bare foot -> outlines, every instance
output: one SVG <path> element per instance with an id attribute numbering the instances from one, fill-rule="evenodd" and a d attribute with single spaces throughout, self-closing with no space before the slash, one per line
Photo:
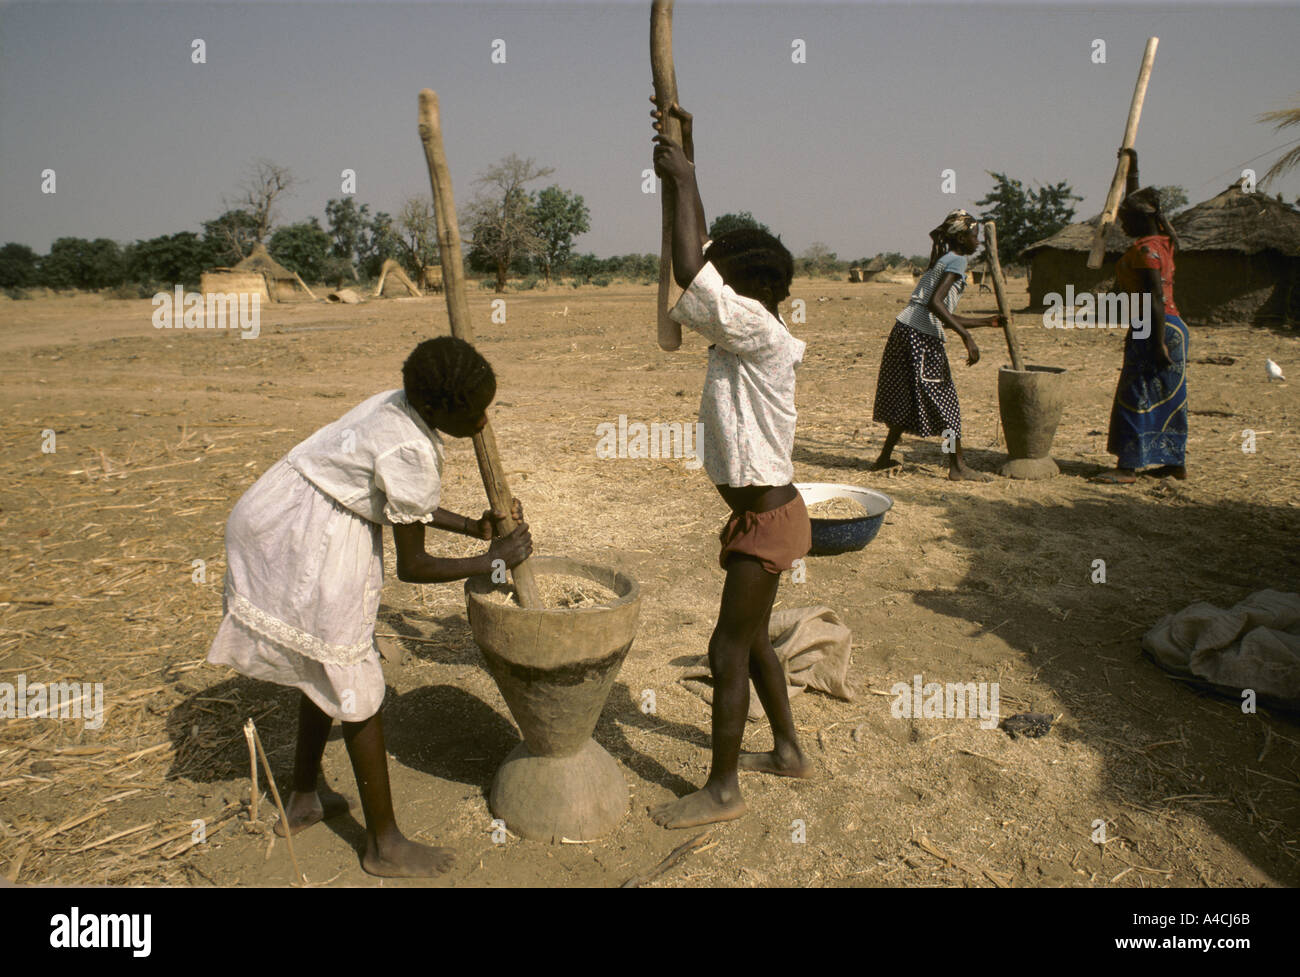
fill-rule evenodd
<path id="1" fill-rule="evenodd" d="M 362 867 L 368 873 L 376 876 L 393 878 L 404 877 L 431 877 L 444 873 L 453 866 L 454 852 L 448 848 L 428 846 L 410 841 L 394 831 L 394 836 L 380 844 L 368 836 L 366 851 L 362 860 Z"/>
<path id="2" fill-rule="evenodd" d="M 797 749 L 792 751 L 779 751 L 775 750 L 763 753 L 742 753 L 739 758 L 738 767 L 743 770 L 804 779 L 813 777 L 813 766 Z"/>
<path id="3" fill-rule="evenodd" d="M 954 481 L 964 481 L 989 482 L 993 480 L 993 476 L 989 473 L 981 472 L 964 465 L 952 465 L 949 470 L 948 479 Z"/>
<path id="4" fill-rule="evenodd" d="M 1144 471 L 1140 474 L 1147 477 L 1164 478 L 1172 477 L 1177 480 L 1186 480 L 1187 474 L 1185 466 L 1165 465 L 1157 468 Z"/>
<path id="5" fill-rule="evenodd" d="M 737 790 L 732 790 L 718 797 L 707 787 L 652 810 L 651 817 L 656 823 L 666 828 L 685 828 L 740 818 L 747 812 L 747 805 Z"/>
<path id="6" fill-rule="evenodd" d="M 285 806 L 285 812 L 292 834 L 296 835 L 303 830 L 323 820 L 327 820 L 346 813 L 351 807 L 351 803 L 345 796 L 335 793 L 329 793 L 322 799 L 318 792 L 304 794 L 295 791 L 291 793 Z M 286 837 L 285 825 L 277 819 L 274 830 L 279 837 Z"/>
<path id="7" fill-rule="evenodd" d="M 879 459 L 871 465 L 869 471 L 879 471 L 902 467 L 902 462 L 892 459 Z"/>

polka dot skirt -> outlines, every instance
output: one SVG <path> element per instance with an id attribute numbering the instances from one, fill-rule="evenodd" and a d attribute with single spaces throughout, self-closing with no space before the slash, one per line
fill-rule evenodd
<path id="1" fill-rule="evenodd" d="M 877 384 L 873 420 L 921 437 L 937 436 L 950 429 L 959 437 L 961 433 L 961 419 L 958 398 L 947 359 L 944 341 L 896 322 L 883 353 Z"/>

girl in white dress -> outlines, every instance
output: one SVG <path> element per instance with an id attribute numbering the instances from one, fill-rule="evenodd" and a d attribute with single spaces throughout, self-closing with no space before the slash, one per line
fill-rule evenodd
<path id="1" fill-rule="evenodd" d="M 497 386 L 491 366 L 470 344 L 448 336 L 419 343 L 403 365 L 403 388 L 377 394 L 296 446 L 260 478 L 237 503 L 226 526 L 227 567 L 222 622 L 207 656 L 210 663 L 229 665 L 245 675 L 301 690 L 293 789 L 286 807 L 287 825 L 277 825 L 278 833 L 295 832 L 348 809 L 345 801 L 325 806 L 317 792 L 320 761 L 333 720 L 341 720 L 368 830 L 362 865 L 371 874 L 394 877 L 434 875 L 451 867 L 451 851 L 410 842 L 398 831 L 393 814 L 380 709 L 386 689 L 373 636 L 383 579 L 382 525 L 392 526 L 399 580 L 416 583 L 445 582 L 491 572 L 493 560 L 502 559 L 511 569 L 531 553 L 531 539 L 518 502 L 513 516 L 520 526 L 509 536 L 492 540 L 495 514 L 488 510 L 477 521 L 439 508 L 443 434 L 468 438 L 483 428 Z M 492 541 L 484 555 L 460 559 L 431 557 L 424 551 L 424 527 L 429 526 Z"/>

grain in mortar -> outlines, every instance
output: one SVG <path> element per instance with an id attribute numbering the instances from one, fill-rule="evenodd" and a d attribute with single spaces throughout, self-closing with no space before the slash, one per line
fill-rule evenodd
<path id="1" fill-rule="evenodd" d="M 536 577 L 539 594 L 544 608 L 551 609 L 592 607 L 611 603 L 617 599 L 617 594 L 612 590 L 587 578 L 564 574 L 543 574 Z M 512 587 L 509 591 L 499 590 L 488 591 L 484 596 L 488 601 L 501 604 L 510 603 L 519 604 L 515 592 Z"/>

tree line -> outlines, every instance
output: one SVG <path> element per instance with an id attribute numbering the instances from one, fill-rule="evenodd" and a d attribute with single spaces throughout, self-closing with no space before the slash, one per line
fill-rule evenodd
<path id="1" fill-rule="evenodd" d="M 265 159 L 251 163 L 233 198 L 223 198 L 221 214 L 200 223 L 201 231 L 187 230 L 123 244 L 107 238 L 60 237 L 43 256 L 27 245 L 11 242 L 0 247 L 0 289 L 19 290 L 30 287 L 95 290 L 136 286 L 141 296 L 178 284 L 195 288 L 204 270 L 236 265 L 262 244 L 274 259 L 308 281 L 334 283 L 374 281 L 388 259 L 396 260 L 416 281 L 426 285 L 440 262 L 433 205 L 429 194 L 408 197 L 395 215 L 378 211 L 348 195 L 327 201 L 324 214 L 288 224 L 278 218 L 284 200 L 299 183 L 289 169 Z M 475 180 L 479 192 L 470 203 L 461 227 L 468 228 L 466 266 L 472 272 L 494 272 L 499 291 L 510 274 L 546 276 L 568 272 L 572 263 L 585 278 L 610 273 L 643 275 L 648 255 L 602 259 L 573 253 L 573 239 L 589 230 L 589 212 L 582 197 L 555 184 L 534 192 L 524 185 L 554 172 L 512 155 Z"/>
<path id="2" fill-rule="evenodd" d="M 135 286 L 142 297 L 172 285 L 196 286 L 204 269 L 233 266 L 262 244 L 276 260 L 308 281 L 340 284 L 376 280 L 385 261 L 393 258 L 419 284 L 427 286 L 439 261 L 433 201 L 427 194 L 407 197 L 395 216 L 345 196 L 326 202 L 323 225 L 316 215 L 291 224 L 279 221 L 279 209 L 298 184 L 291 171 L 268 160 L 251 162 L 234 198 L 223 198 L 221 214 L 201 223 L 201 231 L 182 231 L 122 245 L 110 239 L 58 238 L 45 256 L 12 241 L 0 247 L 0 287 L 12 291 L 37 286 L 94 290 Z M 647 253 L 603 257 L 574 251 L 574 239 L 590 230 L 590 213 L 581 195 L 553 184 L 536 191 L 528 186 L 553 174 L 553 169 L 511 154 L 475 179 L 476 194 L 463 212 L 462 227 L 467 229 L 465 262 L 468 274 L 488 275 L 483 284 L 500 292 L 514 276 L 525 289 L 564 275 L 574 284 L 606 285 L 617 278 L 646 283 L 658 280 L 659 256 Z M 1034 188 L 1002 173 L 992 173 L 994 188 L 976 203 L 982 217 L 997 219 L 1002 262 L 1013 265 L 1024 248 L 1063 229 L 1073 218 L 1078 197 L 1065 181 Z M 796 257 L 796 275 L 843 279 L 851 263 L 867 264 L 871 259 L 844 260 L 817 241 Z M 739 227 L 769 228 L 746 211 L 718 216 L 708 227 L 711 238 Z M 876 255 L 887 265 L 927 266 L 928 255 L 905 256 L 896 251 Z M 1162 188 L 1169 212 L 1188 200 L 1180 187 Z"/>

